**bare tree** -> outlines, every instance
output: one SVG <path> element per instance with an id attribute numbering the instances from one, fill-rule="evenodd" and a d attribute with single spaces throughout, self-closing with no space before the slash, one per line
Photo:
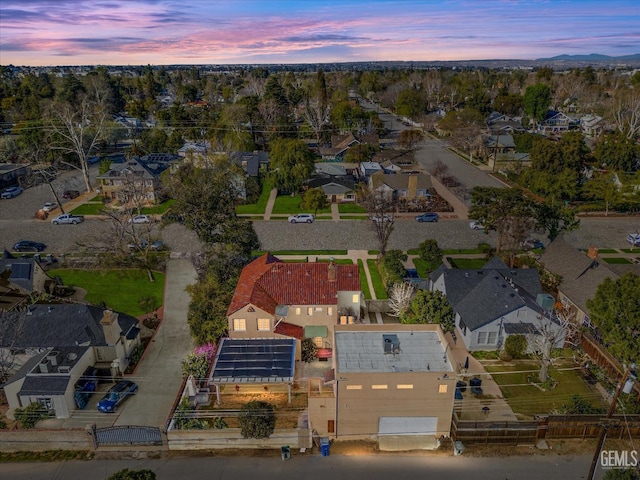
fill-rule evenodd
<path id="1" fill-rule="evenodd" d="M 557 309 L 552 312 L 553 320 L 542 315 L 538 316 L 538 322 L 536 326 L 536 332 L 533 336 L 532 343 L 534 354 L 540 365 L 539 380 L 543 383 L 549 379 L 549 369 L 552 364 L 554 359 L 552 355 L 553 349 L 561 348 L 567 343 L 573 341 L 576 337 L 577 325 L 573 322 L 574 316 L 570 313 L 566 311 Z"/>
<path id="2" fill-rule="evenodd" d="M 3 384 L 16 369 L 20 367 L 20 356 L 21 350 L 18 344 L 18 340 L 24 328 L 21 312 L 12 309 L 12 311 L 0 312 L 0 384 Z M 0 283 L 9 279 L 1 278 Z"/>
<path id="3" fill-rule="evenodd" d="M 615 94 L 611 111 L 611 116 L 615 126 L 621 133 L 625 134 L 628 139 L 634 138 L 640 134 L 640 91 L 636 90 L 618 90 Z"/>
<path id="4" fill-rule="evenodd" d="M 389 293 L 389 306 L 390 310 L 389 314 L 394 317 L 401 317 L 409 308 L 414 292 L 414 287 L 406 282 L 393 283 Z"/>
<path id="5" fill-rule="evenodd" d="M 92 187 L 89 175 L 87 160 L 98 147 L 105 132 L 105 126 L 109 116 L 103 105 L 92 100 L 88 96 L 84 96 L 78 105 L 64 104 L 55 104 L 51 106 L 49 118 L 49 125 L 52 135 L 52 149 L 68 154 L 74 154 L 77 158 L 77 163 L 62 162 L 82 172 L 88 193 L 92 191 Z"/>
<path id="6" fill-rule="evenodd" d="M 367 211 L 372 222 L 373 228 L 379 243 L 379 247 L 380 255 L 385 255 L 387 243 L 394 227 L 394 204 L 389 194 L 380 189 L 371 190 L 367 187 L 361 187 L 358 192 L 360 202 Z"/>

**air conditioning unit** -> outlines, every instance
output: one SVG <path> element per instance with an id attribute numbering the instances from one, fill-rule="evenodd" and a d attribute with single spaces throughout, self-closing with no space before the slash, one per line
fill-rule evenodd
<path id="1" fill-rule="evenodd" d="M 61 360 L 61 355 L 59 351 L 52 351 L 47 354 L 46 359 L 48 361 L 54 366 L 58 365 L 58 364 Z"/>
<path id="2" fill-rule="evenodd" d="M 65 374 L 69 374 L 71 369 L 71 367 L 69 366 L 58 366 L 58 373 Z"/>
<path id="3" fill-rule="evenodd" d="M 39 365 L 39 369 L 40 373 L 50 373 L 51 371 L 51 362 L 48 360 L 43 360 Z"/>

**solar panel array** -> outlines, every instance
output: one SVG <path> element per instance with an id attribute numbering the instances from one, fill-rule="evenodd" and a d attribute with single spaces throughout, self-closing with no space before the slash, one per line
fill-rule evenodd
<path id="1" fill-rule="evenodd" d="M 292 381 L 294 373 L 295 355 L 295 339 L 224 339 L 214 367 L 212 378 L 213 382 L 228 383 L 250 383 L 283 382 Z"/>

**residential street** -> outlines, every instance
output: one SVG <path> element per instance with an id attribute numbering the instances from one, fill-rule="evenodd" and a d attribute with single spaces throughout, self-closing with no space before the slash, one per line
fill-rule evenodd
<path id="1" fill-rule="evenodd" d="M 288 461 L 282 461 L 278 455 L 272 452 L 259 456 L 189 456 L 164 459 L 127 460 L 119 459 L 46 463 L 5 463 L 0 466 L 3 480 L 70 480 L 105 479 L 110 475 L 124 468 L 135 469 L 150 469 L 156 473 L 157 480 L 200 479 L 230 480 L 247 479 L 282 480 L 324 480 L 328 479 L 383 480 L 399 478 L 406 480 L 444 479 L 451 480 L 529 480 L 550 479 L 577 480 L 586 478 L 591 460 L 591 456 L 559 456 L 553 455 L 508 457 L 504 458 L 486 457 L 418 455 L 380 455 L 358 456 L 334 455 L 323 457 L 318 454 L 295 455 Z M 602 478 L 602 471 L 596 473 L 597 480 Z"/>

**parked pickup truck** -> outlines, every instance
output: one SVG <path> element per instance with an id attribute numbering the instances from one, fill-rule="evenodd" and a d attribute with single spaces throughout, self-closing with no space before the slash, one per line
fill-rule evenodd
<path id="1" fill-rule="evenodd" d="M 80 223 L 84 221 L 84 216 L 79 215 L 67 214 L 63 214 L 51 220 L 54 225 L 63 224 L 76 224 Z"/>

